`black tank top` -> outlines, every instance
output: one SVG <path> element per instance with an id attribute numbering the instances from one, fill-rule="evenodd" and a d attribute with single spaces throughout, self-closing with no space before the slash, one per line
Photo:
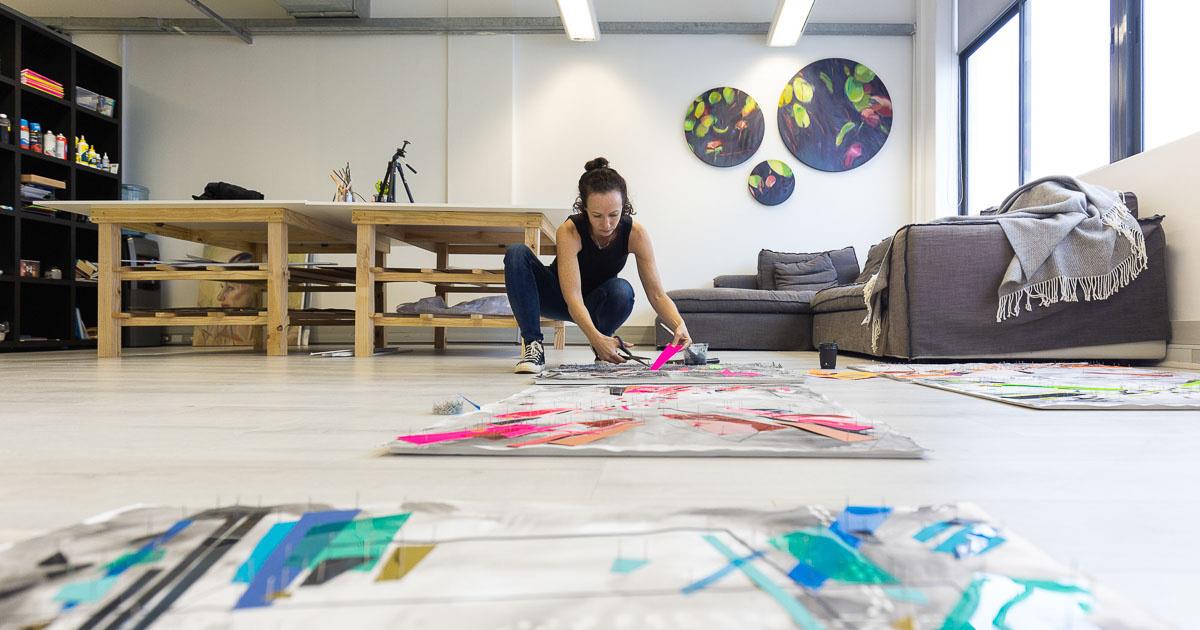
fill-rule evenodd
<path id="1" fill-rule="evenodd" d="M 606 281 L 618 275 L 626 263 L 629 251 L 629 239 L 633 221 L 631 215 L 623 215 L 619 222 L 612 242 L 603 249 L 599 248 L 592 239 L 590 223 L 584 213 L 575 213 L 568 218 L 576 225 L 583 246 L 577 256 L 579 265 L 582 295 L 586 296 Z M 557 257 L 552 264 L 557 276 Z"/>

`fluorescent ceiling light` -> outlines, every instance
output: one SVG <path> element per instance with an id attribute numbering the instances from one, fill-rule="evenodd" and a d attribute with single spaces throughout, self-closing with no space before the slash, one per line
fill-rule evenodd
<path id="1" fill-rule="evenodd" d="M 569 38 L 573 41 L 596 41 L 599 36 L 598 24 L 591 0 L 557 0 L 562 22 Z"/>
<path id="2" fill-rule="evenodd" d="M 774 47 L 781 47 L 794 46 L 802 34 L 815 0 L 780 0 L 768 36 L 768 45 Z"/>

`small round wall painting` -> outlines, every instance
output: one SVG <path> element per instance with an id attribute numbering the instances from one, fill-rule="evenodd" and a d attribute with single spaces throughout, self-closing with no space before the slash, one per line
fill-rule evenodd
<path id="1" fill-rule="evenodd" d="M 792 170 L 786 163 L 778 160 L 766 160 L 756 165 L 748 178 L 748 187 L 753 198 L 761 204 L 772 206 L 780 204 L 787 200 L 793 192 L 795 187 L 795 182 Z"/>
<path id="2" fill-rule="evenodd" d="M 685 138 L 693 153 L 701 160 L 711 165 L 722 167 L 734 166 L 746 161 L 756 152 L 763 140 L 765 129 L 765 120 L 761 109 L 753 98 L 744 92 L 733 87 L 717 87 L 705 91 L 695 98 L 685 114 L 683 125 Z"/>
<path id="3" fill-rule="evenodd" d="M 828 58 L 811 63 L 795 74 L 782 91 L 777 112 L 777 123 L 783 142 L 790 152 L 803 163 L 815 169 L 828 172 L 839 172 L 853 169 L 867 162 L 881 150 L 890 132 L 893 114 L 890 96 L 881 79 L 868 67 L 855 61 L 842 58 Z"/>

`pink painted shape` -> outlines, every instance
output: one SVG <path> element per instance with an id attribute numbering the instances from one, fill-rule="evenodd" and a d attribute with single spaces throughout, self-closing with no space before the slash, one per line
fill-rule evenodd
<path id="1" fill-rule="evenodd" d="M 759 377 L 763 375 L 757 372 L 741 371 L 732 371 L 726 367 L 718 374 L 728 377 Z"/>
<path id="2" fill-rule="evenodd" d="M 674 345 L 668 344 L 659 356 L 655 359 L 650 368 L 651 371 L 655 371 L 659 369 L 678 352 L 684 348 L 680 345 Z"/>
<path id="3" fill-rule="evenodd" d="M 563 424 L 547 425 L 519 424 L 511 424 L 509 425 L 487 425 L 481 428 L 457 431 L 399 436 L 398 440 L 417 445 L 431 444 L 487 436 L 499 436 L 505 438 L 512 438 L 519 437 L 529 434 L 553 430 L 563 426 Z"/>
<path id="4" fill-rule="evenodd" d="M 496 415 L 494 418 L 498 420 L 511 419 L 527 419 L 565 412 L 571 410 L 568 408 L 552 408 L 548 409 L 525 410 Z"/>
<path id="5" fill-rule="evenodd" d="M 396 439 L 413 444 L 420 445 L 465 439 L 479 435 L 479 432 L 467 430 L 468 431 L 460 431 L 425 434 L 419 434 L 400 436 Z"/>

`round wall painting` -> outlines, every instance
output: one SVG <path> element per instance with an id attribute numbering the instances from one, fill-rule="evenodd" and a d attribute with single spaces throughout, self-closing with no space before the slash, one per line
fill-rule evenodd
<path id="1" fill-rule="evenodd" d="M 850 170 L 867 162 L 879 152 L 888 138 L 892 124 L 892 103 L 888 92 L 881 79 L 867 66 L 848 59 L 828 58 L 808 64 L 792 77 L 781 93 L 777 115 L 779 131 L 788 150 L 806 165 L 822 171 L 835 172 Z"/>
<path id="2" fill-rule="evenodd" d="M 761 109 L 753 98 L 740 90 L 730 87 L 717 87 L 706 91 L 695 98 L 685 114 L 683 126 L 685 138 L 695 156 L 708 164 L 720 167 L 734 166 L 746 161 L 757 151 L 764 137 L 765 120 Z"/>
<path id="3" fill-rule="evenodd" d="M 777 205 L 787 200 L 793 192 L 795 187 L 795 182 L 792 170 L 786 163 L 778 160 L 766 160 L 756 165 L 748 178 L 748 186 L 751 194 L 755 200 L 762 204 L 770 206 Z"/>

